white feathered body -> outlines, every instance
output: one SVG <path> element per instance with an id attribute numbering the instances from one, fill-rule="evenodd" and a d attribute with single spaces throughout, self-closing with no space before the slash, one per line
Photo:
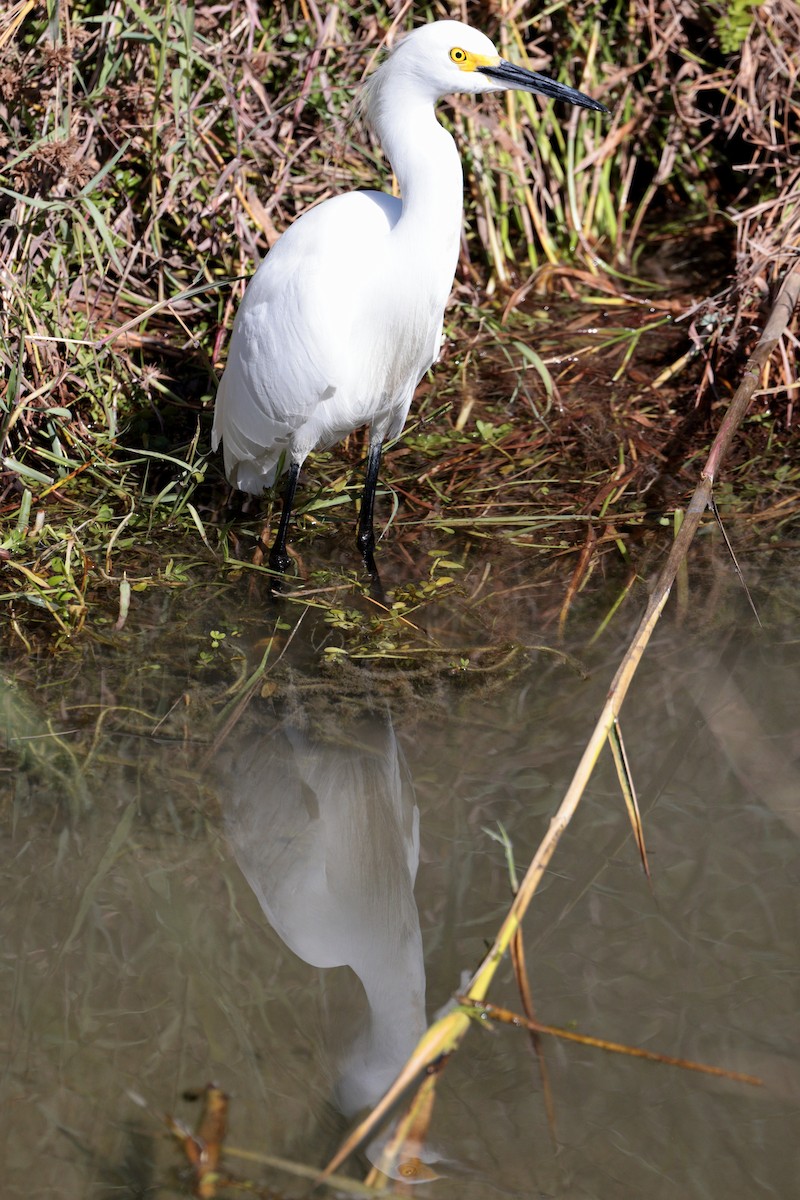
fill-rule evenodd
<path id="1" fill-rule="evenodd" d="M 215 414 L 214 445 L 223 440 L 226 471 L 234 486 L 256 494 L 274 481 L 279 461 L 303 460 L 314 447 L 326 448 L 367 423 L 378 438 L 394 437 L 402 430 L 416 385 L 438 355 L 444 307 L 452 284 L 452 272 L 437 280 L 435 270 L 408 277 L 401 264 L 414 250 L 395 232 L 403 210 L 400 201 L 380 193 L 366 192 L 339 196 L 301 216 L 278 241 L 250 283 L 236 317 L 227 367 L 220 385 Z"/>
<path id="2" fill-rule="evenodd" d="M 274 245 L 247 288 L 235 321 L 227 364 L 217 395 L 212 443 L 215 449 L 222 440 L 227 477 L 239 489 L 258 494 L 292 461 L 301 463 L 313 448 L 330 446 L 357 428 L 370 424 L 372 441 L 396 436 L 402 429 L 418 382 L 438 356 L 445 308 L 455 272 L 461 230 L 463 182 L 460 161 L 452 139 L 434 115 L 435 92 L 422 87 L 417 74 L 397 69 L 402 46 L 368 85 L 367 112 L 398 177 L 402 200 L 379 192 L 348 193 L 326 201 L 299 217 Z"/>

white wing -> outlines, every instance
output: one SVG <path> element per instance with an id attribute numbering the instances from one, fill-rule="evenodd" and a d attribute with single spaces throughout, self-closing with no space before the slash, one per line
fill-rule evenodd
<path id="1" fill-rule="evenodd" d="M 275 245 L 249 285 L 235 320 L 228 361 L 218 392 L 212 441 L 215 449 L 222 439 L 227 477 L 242 490 L 258 493 L 292 460 L 300 463 L 315 446 L 327 447 L 369 422 L 375 437 L 396 436 L 402 429 L 416 384 L 438 355 L 444 307 L 451 287 L 458 245 L 458 226 L 444 255 L 441 243 L 425 244 L 414 229 L 403 228 L 401 201 L 377 192 L 360 192 L 334 198 L 301 216 Z"/>
<path id="2" fill-rule="evenodd" d="M 391 231 L 401 212 L 400 202 L 380 193 L 351 193 L 328 201 L 300 217 L 274 246 L 250 283 L 236 317 L 228 359 L 217 397 L 212 444 L 223 442 L 226 472 L 235 486 L 257 493 L 274 481 L 281 457 L 301 460 L 314 445 L 330 445 L 370 418 L 369 411 L 357 422 L 363 398 L 352 393 L 371 389 L 364 362 L 374 357 L 369 331 L 370 283 L 382 277 Z"/>

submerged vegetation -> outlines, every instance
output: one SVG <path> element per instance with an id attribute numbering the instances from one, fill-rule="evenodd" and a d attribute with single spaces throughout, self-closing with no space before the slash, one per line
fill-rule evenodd
<path id="1" fill-rule="evenodd" d="M 261 526 L 255 513 L 231 523 L 220 465 L 209 449 L 210 410 L 235 307 L 253 267 L 290 220 L 310 204 L 342 189 L 391 184 L 386 164 L 355 114 L 358 84 L 384 47 L 414 21 L 455 15 L 483 26 L 506 54 L 570 81 L 607 103 L 612 117 L 562 112 L 525 94 L 442 105 L 463 153 L 468 195 L 466 234 L 442 363 L 422 386 L 406 433 L 388 457 L 383 517 L 409 587 L 397 597 L 397 616 L 462 580 L 475 544 L 497 556 L 519 547 L 541 550 L 541 572 L 553 580 L 555 610 L 609 553 L 628 571 L 639 566 L 635 546 L 651 524 L 670 523 L 709 439 L 709 420 L 735 380 L 800 239 L 797 82 L 800 18 L 795 4 L 650 6 L 624 3 L 556 3 L 537 16 L 520 3 L 456 6 L 352 3 L 325 8 L 307 0 L 263 6 L 168 4 L 156 14 L 148 6 L 36 3 L 17 2 L 0 37 L 0 222 L 3 607 L 18 646 L 54 631 L 63 641 L 86 627 L 118 626 L 142 589 L 185 586 L 196 572 L 259 571 L 249 560 Z M 740 516 L 778 537 L 798 506 L 800 473 L 793 463 L 796 341 L 790 334 L 764 376 L 735 465 Z M 361 440 L 310 460 L 294 548 L 304 556 L 306 530 L 345 529 L 341 577 L 349 589 L 358 563 L 349 550 Z M 308 577 L 306 591 L 326 604 L 335 572 Z M 345 628 L 337 589 L 329 619 Z"/>

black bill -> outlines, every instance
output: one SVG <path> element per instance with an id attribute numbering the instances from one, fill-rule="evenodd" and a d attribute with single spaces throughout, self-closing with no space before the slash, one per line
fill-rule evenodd
<path id="1" fill-rule="evenodd" d="M 475 69 L 501 84 L 506 88 L 540 94 L 546 97 L 604 113 L 608 112 L 605 106 L 581 92 L 540 73 L 531 71 L 504 60 L 492 66 L 480 66 Z"/>

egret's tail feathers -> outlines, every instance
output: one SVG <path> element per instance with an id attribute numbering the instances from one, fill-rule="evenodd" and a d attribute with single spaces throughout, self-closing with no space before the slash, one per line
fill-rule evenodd
<path id="1" fill-rule="evenodd" d="M 289 465 L 290 445 L 295 430 L 288 422 L 271 419 L 254 405 L 246 388 L 229 388 L 226 370 L 220 383 L 217 396 L 211 442 L 215 451 L 222 444 L 225 472 L 231 485 L 250 494 L 259 495 L 273 484 Z"/>
<path id="2" fill-rule="evenodd" d="M 228 430 L 221 434 L 217 434 L 214 447 L 218 445 L 221 437 L 225 470 L 225 474 L 232 486 L 251 494 L 259 495 L 266 489 L 271 487 L 288 466 L 290 457 L 286 445 L 276 445 L 266 450 L 260 446 L 248 444 L 246 440 Z"/>
<path id="3" fill-rule="evenodd" d="M 242 462 L 234 465 L 231 471 L 226 472 L 232 485 L 240 490 L 253 495 L 259 495 L 274 483 L 277 473 L 274 469 L 263 472 L 260 464 L 253 462 Z"/>

